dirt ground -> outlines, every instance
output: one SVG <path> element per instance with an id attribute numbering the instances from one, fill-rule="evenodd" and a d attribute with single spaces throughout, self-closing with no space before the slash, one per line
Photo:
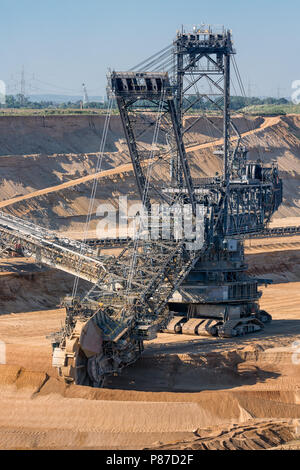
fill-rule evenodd
<path id="1" fill-rule="evenodd" d="M 179 335 L 159 334 L 157 339 L 148 343 L 144 354 L 138 362 L 125 370 L 121 376 L 109 378 L 104 389 L 64 385 L 51 367 L 51 345 L 46 336 L 59 328 L 64 318 L 64 309 L 45 310 L 0 316 L 0 339 L 6 343 L 6 364 L 0 365 L 1 406 L 0 411 L 0 448 L 138 448 L 186 448 L 192 445 L 196 448 L 219 448 L 221 433 L 224 447 L 229 446 L 236 433 L 249 444 L 234 444 L 236 448 L 260 448 L 257 437 L 269 447 L 297 440 L 298 421 L 300 417 L 300 350 L 299 359 L 293 343 L 300 340 L 300 320 L 299 315 L 300 281 L 273 285 L 264 290 L 262 307 L 272 314 L 273 322 L 262 332 L 233 340 Z M 247 438 L 248 429 L 252 430 L 251 439 Z M 270 438 L 261 439 L 263 432 Z"/>
<path id="2" fill-rule="evenodd" d="M 0 265 L 0 304 L 3 313 L 0 317 L 0 340 L 6 344 L 6 364 L 0 365 L 0 448 L 39 449 L 72 448 L 89 449 L 139 449 L 143 448 L 170 449 L 228 449 L 299 448 L 300 411 L 300 257 L 298 236 L 278 239 L 258 239 L 247 241 L 245 250 L 249 274 L 273 280 L 274 284 L 263 288 L 261 307 L 272 314 L 273 320 L 262 332 L 234 339 L 164 334 L 159 334 L 157 339 L 147 343 L 143 356 L 137 363 L 125 369 L 121 375 L 107 378 L 104 389 L 65 385 L 57 376 L 51 365 L 51 348 L 49 335 L 59 329 L 64 321 L 65 310 L 55 307 L 58 297 L 70 293 L 72 285 L 72 277 L 51 269 L 38 267 L 31 258 L 2 258 Z"/>
<path id="3" fill-rule="evenodd" d="M 275 284 L 263 288 L 261 307 L 271 313 L 273 320 L 263 331 L 235 339 L 159 334 L 158 338 L 148 343 L 141 359 L 118 376 L 107 378 L 104 389 L 65 385 L 57 376 L 51 365 L 51 333 L 57 331 L 63 322 L 65 313 L 58 305 L 60 298 L 72 291 L 73 278 L 48 268 L 37 266 L 32 259 L 2 259 L 0 265 L 0 361 L 5 350 L 5 363 L 0 365 L 0 449 L 7 449 L 229 449 L 300 448 L 300 236 L 286 238 L 254 239 L 246 242 L 245 250 L 249 273 L 265 280 L 271 279 Z M 0 118 L 0 169 L 0 209 L 77 238 L 85 223 L 104 120 L 104 116 L 26 117 Z M 284 202 L 270 226 L 300 225 L 299 178 L 300 116 L 246 119 L 240 116 L 235 118 L 253 160 L 263 155 L 265 163 L 277 161 L 284 184 Z M 95 206 L 104 201 L 115 203 L 117 196 L 127 194 L 134 203 L 136 193 L 132 171 L 118 117 L 113 115 L 101 173 L 97 175 L 99 181 Z M 199 121 L 192 132 L 186 134 L 186 145 L 193 175 L 210 176 L 222 167 L 220 160 L 212 151 L 220 144 L 221 118 L 216 117 L 213 128 L 208 131 L 204 122 Z M 94 237 L 96 220 L 94 213 L 88 236 Z M 145 136 L 144 146 L 149 146 L 149 136 Z M 87 286 L 83 283 L 79 287 L 84 291 Z"/>
<path id="4" fill-rule="evenodd" d="M 81 232 L 85 224 L 92 184 L 96 177 L 98 184 L 90 227 L 93 232 L 99 219 L 96 215 L 96 209 L 100 203 L 108 202 L 116 206 L 118 196 L 127 194 L 130 205 L 138 201 L 138 197 L 131 164 L 118 116 L 112 116 L 109 128 L 107 143 L 100 171 L 96 173 L 100 139 L 102 134 L 105 116 L 54 116 L 50 117 L 32 116 L 3 116 L 0 120 L 0 139 L 1 143 L 0 156 L 0 208 L 15 215 L 32 220 L 44 226 L 66 232 Z M 260 157 L 266 163 L 276 162 L 283 180 L 284 190 L 284 201 L 275 217 L 285 218 L 300 217 L 299 188 L 300 169 L 298 156 L 300 149 L 300 118 L 296 114 L 288 116 L 246 118 L 240 115 L 233 118 L 243 137 L 243 143 L 248 147 L 250 159 L 255 160 Z M 213 152 L 221 145 L 221 117 L 212 117 L 214 126 L 208 126 L 204 118 L 185 134 L 185 143 L 191 167 L 192 176 L 197 177 L 214 176 L 222 167 L 221 158 Z M 169 173 L 168 161 L 162 161 L 153 167 L 152 176 L 155 181 L 167 181 Z M 142 143 L 145 148 L 150 148 L 151 136 L 145 133 Z M 188 127 L 194 117 L 187 117 L 184 125 Z"/>

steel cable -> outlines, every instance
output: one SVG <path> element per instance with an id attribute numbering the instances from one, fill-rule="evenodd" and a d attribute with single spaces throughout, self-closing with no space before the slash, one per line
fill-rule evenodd
<path id="1" fill-rule="evenodd" d="M 87 215 L 80 253 L 81 255 L 84 250 L 86 250 L 87 245 L 85 243 L 87 238 L 89 226 L 91 220 L 92 214 L 95 198 L 98 182 L 98 178 L 96 176 L 101 170 L 104 152 L 110 120 L 112 110 L 113 100 L 114 99 L 110 98 L 104 124 L 97 162 L 95 170 L 95 177 L 94 177 Z M 77 275 L 74 280 L 72 295 L 73 299 L 76 296 L 78 287 L 79 279 L 79 275 Z M 79 273 L 82 265 L 82 260 L 80 260 L 77 265 L 77 273 Z"/>

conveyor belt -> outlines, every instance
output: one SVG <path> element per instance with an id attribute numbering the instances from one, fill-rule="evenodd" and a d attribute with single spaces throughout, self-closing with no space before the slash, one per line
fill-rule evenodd
<path id="1" fill-rule="evenodd" d="M 269 228 L 263 231 L 255 233 L 247 234 L 247 238 L 257 238 L 255 239 L 274 237 L 285 237 L 289 236 L 300 235 L 300 226 L 290 226 L 286 227 Z M 85 242 L 92 247 L 102 247 L 104 248 L 109 247 L 113 247 L 126 246 L 133 239 L 130 237 L 115 237 L 117 238 L 90 239 Z"/>

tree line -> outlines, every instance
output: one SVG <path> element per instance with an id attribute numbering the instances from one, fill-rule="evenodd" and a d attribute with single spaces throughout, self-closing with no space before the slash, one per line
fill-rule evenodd
<path id="1" fill-rule="evenodd" d="M 90 102 L 83 105 L 82 101 L 67 101 L 62 103 L 58 103 L 54 101 L 34 101 L 20 94 L 16 95 L 6 95 L 6 101 L 5 108 L 14 108 L 19 109 L 23 108 L 34 109 L 47 109 L 51 108 L 62 109 L 106 109 L 108 105 L 108 102 Z M 285 98 L 280 98 L 268 97 L 264 98 L 254 97 L 230 96 L 230 108 L 236 111 L 249 106 L 258 105 L 283 105 L 291 103 Z M 196 109 L 213 110 L 218 108 L 215 103 L 208 100 L 203 97 L 200 99 L 195 95 L 191 95 L 188 99 L 184 98 L 183 106 L 187 107 L 191 105 L 190 109 Z M 143 102 L 139 102 L 139 106 L 145 105 L 149 107 L 149 103 Z M 218 101 L 219 106 L 222 106 L 222 101 Z M 115 102 L 112 108 L 116 108 Z"/>

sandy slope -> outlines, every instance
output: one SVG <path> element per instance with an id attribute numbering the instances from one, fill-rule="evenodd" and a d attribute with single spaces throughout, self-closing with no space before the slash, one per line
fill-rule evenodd
<path id="1" fill-rule="evenodd" d="M 253 420 L 248 421 L 247 423 L 215 427 L 211 427 L 206 429 L 200 429 L 196 430 L 191 438 L 166 444 L 161 444 L 154 447 L 156 449 L 169 449 L 216 450 L 266 450 L 271 448 L 282 449 L 284 445 L 288 442 L 287 448 L 299 448 L 299 434 L 298 432 L 299 420 Z"/>
<path id="2" fill-rule="evenodd" d="M 14 138 L 8 131 L 8 136 L 0 134 L 0 138 L 9 140 L 12 152 L 14 143 L 22 134 L 27 142 L 28 134 L 34 137 L 45 153 L 20 156 L 13 154 L 0 157 L 0 166 L 3 179 L 0 179 L 0 206 L 16 215 L 34 220 L 50 227 L 64 231 L 79 231 L 83 229 L 86 219 L 97 158 L 95 153 L 86 153 L 97 149 L 89 145 L 92 129 L 85 117 L 82 122 L 78 119 L 73 120 L 50 120 L 46 127 L 38 126 L 39 121 L 30 127 L 26 119 L 18 124 Z M 300 149 L 300 120 L 296 115 L 272 118 L 257 118 L 247 122 L 244 118 L 234 118 L 244 136 L 244 140 L 250 151 L 250 158 L 262 158 L 267 163 L 277 161 L 284 183 L 284 203 L 276 215 L 281 218 L 299 216 L 299 183 L 300 165 L 298 156 Z M 108 150 L 104 156 L 102 171 L 96 175 L 98 184 L 92 218 L 89 229 L 94 230 L 98 219 L 95 213 L 98 204 L 108 202 L 116 206 L 118 195 L 127 195 L 130 202 L 134 204 L 138 199 L 135 183 L 120 124 L 115 116 L 111 125 Z M 204 122 L 199 122 L 195 127 L 194 132 L 188 132 L 186 137 L 192 174 L 197 177 L 213 176 L 216 171 L 221 171 L 221 161 L 218 155 L 213 154 L 216 145 L 220 145 L 220 133 L 208 129 Z M 159 160 L 153 167 L 153 178 L 167 180 L 169 172 L 167 163 Z M 59 141 L 59 145 L 56 149 L 66 152 L 70 143 L 79 151 L 76 129 L 82 137 L 79 150 L 83 153 L 51 153 L 52 145 Z M 97 121 L 98 139 L 101 132 L 102 120 Z M 144 145 L 149 147 L 150 136 L 145 136 Z M 31 151 L 38 150 L 38 146 L 30 147 Z M 215 116 L 215 124 L 221 125 Z M 58 130 L 60 124 L 62 135 Z"/>
<path id="3" fill-rule="evenodd" d="M 18 202 L 55 192 L 91 181 L 96 178 L 97 179 L 104 178 L 108 176 L 118 175 L 124 173 L 132 172 L 133 168 L 131 163 L 120 165 L 112 169 L 90 174 L 84 177 L 79 178 L 54 186 L 35 191 L 23 196 L 13 198 L 6 200 L 0 202 L 0 208 L 3 208 Z M 273 118 L 265 118 L 260 127 L 243 133 L 243 137 L 254 134 L 278 123 L 280 119 L 279 117 Z M 196 151 L 197 150 L 210 148 L 215 146 L 222 145 L 222 139 L 219 139 L 212 142 L 205 143 L 200 145 L 188 146 L 186 149 L 187 153 Z M 145 160 L 142 165 L 147 165 L 150 160 Z M 238 140 L 233 136 L 232 141 Z"/>

